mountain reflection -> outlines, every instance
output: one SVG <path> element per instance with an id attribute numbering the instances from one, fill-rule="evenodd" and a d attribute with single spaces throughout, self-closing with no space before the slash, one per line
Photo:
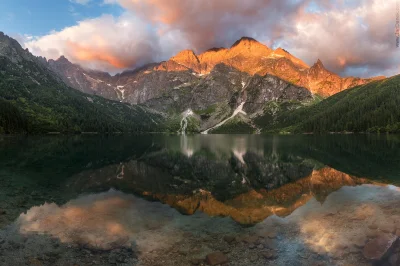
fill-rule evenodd
<path id="1" fill-rule="evenodd" d="M 9 182 L 9 172 L 16 182 L 30 182 L 23 194 L 30 195 L 43 187 L 47 194 L 54 191 L 54 195 L 48 195 L 59 204 L 82 193 L 107 191 L 112 188 L 169 204 L 184 214 L 192 214 L 199 209 L 211 215 L 229 216 L 241 224 L 253 224 L 261 221 L 272 214 L 286 215 L 312 197 L 322 201 L 332 192 L 342 187 L 377 182 L 396 184 L 400 175 L 400 142 L 397 136 L 270 136 L 248 135 L 196 135 L 182 136 L 148 135 L 146 136 L 47 138 L 12 139 L 6 142 L 0 142 L 0 162 L 1 166 L 0 177 L 4 176 L 4 183 Z M 29 203 L 33 202 L 28 199 L 24 199 Z"/>
<path id="2" fill-rule="evenodd" d="M 211 216 L 227 216 L 241 224 L 254 224 L 262 221 L 270 215 L 287 216 L 299 207 L 305 204 L 313 197 L 322 203 L 328 195 L 344 186 L 355 186 L 363 184 L 375 183 L 367 179 L 354 177 L 328 167 L 309 171 L 306 176 L 295 179 L 288 179 L 285 175 L 278 174 L 278 178 L 284 178 L 285 183 L 279 181 L 273 189 L 260 188 L 256 189 L 250 186 L 240 183 L 235 186 L 221 188 L 217 186 L 208 186 L 210 190 L 204 189 L 213 179 L 200 183 L 175 176 L 169 176 L 162 170 L 133 161 L 125 164 L 124 179 L 118 179 L 120 165 L 110 166 L 99 171 L 84 172 L 71 179 L 74 182 L 68 185 L 73 188 L 80 187 L 82 192 L 93 191 L 100 191 L 112 187 L 141 196 L 147 199 L 156 200 L 169 205 L 184 214 L 191 215 L 197 211 L 201 211 Z M 270 176 L 273 181 L 277 177 Z M 90 177 L 90 179 L 83 178 Z"/>
<path id="3" fill-rule="evenodd" d="M 366 243 L 377 237 L 394 239 L 394 234 L 400 235 L 399 218 L 400 191 L 397 186 L 400 175 L 400 141 L 398 136 L 355 135 L 305 136 L 214 135 L 176 136 L 156 135 L 128 136 L 98 137 L 100 136 L 12 138 L 0 142 L 0 241 L 4 240 L 3 249 L 21 265 L 70 265 L 69 259 L 82 252 L 82 248 L 97 251 L 79 258 L 85 258 L 86 264 L 91 265 L 94 257 L 102 265 L 116 264 L 115 254 L 129 265 L 135 265 L 137 255 L 141 265 L 156 265 L 163 260 L 166 265 L 190 265 L 193 259 L 203 258 L 214 250 L 222 250 L 228 257 L 245 265 L 297 265 L 300 259 L 303 265 L 312 265 L 321 260 L 330 265 L 338 265 L 338 259 L 348 262 L 357 261 L 359 265 L 370 265 L 368 249 L 364 250 Z M 55 263 L 40 264 L 44 259 L 19 257 L 20 252 L 42 256 L 46 249 L 56 252 L 61 248 L 66 256 L 54 257 Z M 30 249 L 40 242 L 46 248 Z M 246 254 L 238 259 L 235 254 Z M 257 255 L 255 264 L 250 260 Z"/>

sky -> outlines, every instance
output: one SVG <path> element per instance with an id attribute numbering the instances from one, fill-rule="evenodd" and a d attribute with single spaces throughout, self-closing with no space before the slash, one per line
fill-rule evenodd
<path id="1" fill-rule="evenodd" d="M 30 0 L 0 0 L 0 30 L 19 41 L 24 48 L 28 48 L 33 54 L 55 60 L 63 54 L 72 62 L 85 67 L 115 73 L 140 66 L 147 63 L 166 60 L 184 49 L 193 49 L 197 54 L 213 47 L 229 47 L 237 40 L 244 36 L 252 37 L 272 48 L 281 47 L 311 65 L 320 58 L 326 68 L 343 76 L 352 76 L 368 77 L 381 75 L 390 76 L 400 73 L 400 48 L 396 48 L 395 26 L 396 22 L 396 0 L 215 0 Z"/>

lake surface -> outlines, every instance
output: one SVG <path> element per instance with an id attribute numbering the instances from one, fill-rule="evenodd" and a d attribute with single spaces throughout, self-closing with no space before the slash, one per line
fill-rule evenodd
<path id="1" fill-rule="evenodd" d="M 18 137 L 0 136 L 0 265 L 201 265 L 226 262 L 233 265 L 398 265 L 400 223 L 400 136 L 386 135 L 306 135 L 272 136 L 250 135 L 192 135 L 187 136 L 149 135 L 127 136 L 74 136 Z"/>

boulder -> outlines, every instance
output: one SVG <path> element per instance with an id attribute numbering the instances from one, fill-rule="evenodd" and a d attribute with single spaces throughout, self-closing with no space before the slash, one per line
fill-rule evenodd
<path id="1" fill-rule="evenodd" d="M 237 239 L 233 236 L 224 236 L 224 238 L 223 238 L 226 242 L 230 244 L 231 243 L 232 243 Z"/>
<path id="2" fill-rule="evenodd" d="M 212 265 L 217 265 L 224 264 L 228 262 L 228 258 L 223 253 L 218 251 L 219 252 L 214 252 L 209 254 L 206 256 L 206 260 L 207 264 Z"/>
<path id="3" fill-rule="evenodd" d="M 363 250 L 363 254 L 365 258 L 375 261 L 379 261 L 386 257 L 387 254 L 389 254 L 389 251 L 392 247 L 398 238 L 396 235 L 389 234 L 387 235 L 383 234 L 369 241 L 365 246 Z"/>
<path id="4" fill-rule="evenodd" d="M 264 252 L 263 251 L 262 255 L 264 258 L 269 260 L 277 258 L 277 252 L 273 250 L 268 250 Z"/>

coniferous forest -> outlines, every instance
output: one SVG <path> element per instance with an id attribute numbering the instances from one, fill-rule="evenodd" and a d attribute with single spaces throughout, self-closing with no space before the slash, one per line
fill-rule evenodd
<path id="1" fill-rule="evenodd" d="M 92 132 L 141 132 L 160 131 L 158 120 L 162 121 L 163 117 L 141 106 L 135 106 L 105 99 L 98 96 L 88 95 L 68 87 L 49 70 L 41 66 L 38 62 L 22 61 L 17 64 L 4 57 L 0 57 L 0 133 L 6 133 L 10 134 L 21 133 L 35 134 L 53 132 L 69 133 Z"/>
<path id="2" fill-rule="evenodd" d="M 314 105 L 299 108 L 295 110 L 286 110 L 278 113 L 277 123 L 265 126 L 265 132 L 319 133 L 334 132 L 343 132 L 400 133 L 400 75 L 386 79 L 372 82 L 365 85 L 355 87 L 336 94 Z M 263 123 L 263 117 L 258 117 L 255 122 Z"/>

